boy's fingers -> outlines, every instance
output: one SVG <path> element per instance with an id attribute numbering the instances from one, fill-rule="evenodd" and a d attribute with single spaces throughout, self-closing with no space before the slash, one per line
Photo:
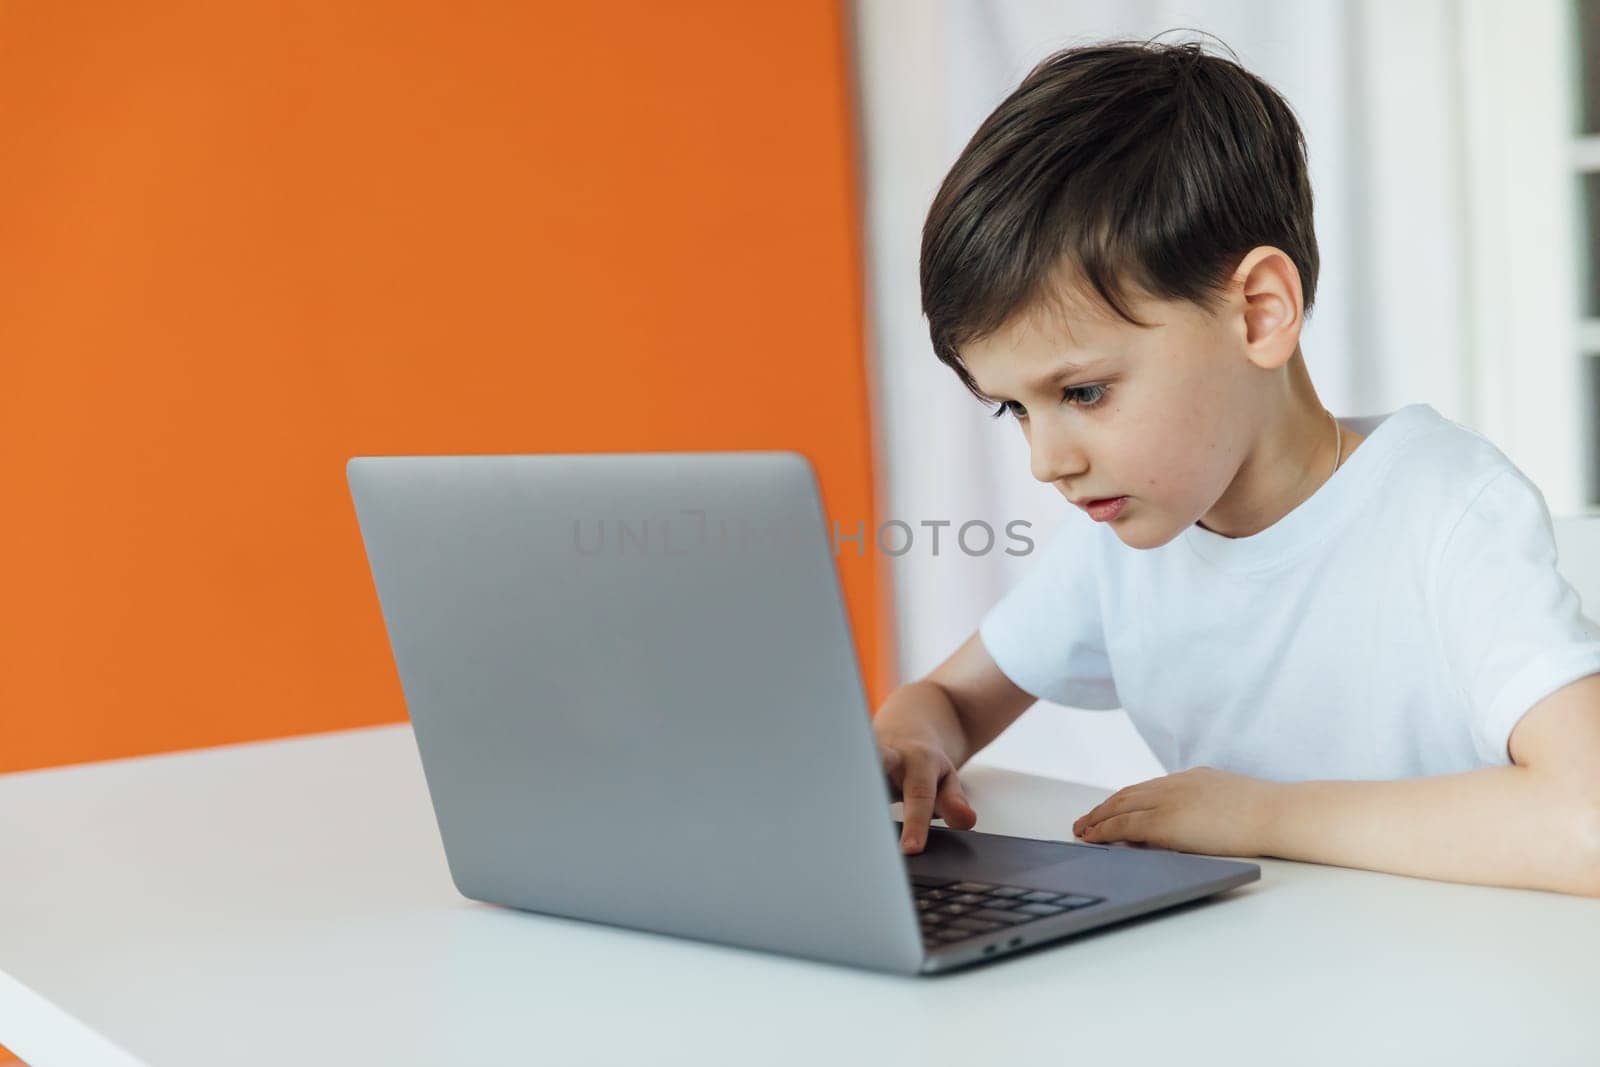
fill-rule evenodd
<path id="1" fill-rule="evenodd" d="M 936 796 L 935 783 L 935 770 L 929 765 L 915 765 L 908 771 L 902 787 L 903 803 L 902 852 L 918 853 L 924 846 Z"/>
<path id="2" fill-rule="evenodd" d="M 899 750 L 886 746 L 880 746 L 880 755 L 885 779 L 891 802 L 902 800 L 901 784 L 904 770 L 904 758 Z"/>
<path id="3" fill-rule="evenodd" d="M 952 773 L 946 777 L 939 790 L 938 805 L 938 812 L 952 828 L 969 829 L 976 823 L 976 814 L 966 797 L 955 774 Z"/>
<path id="4" fill-rule="evenodd" d="M 903 763 L 902 753 L 898 749 L 885 745 L 879 744 L 879 750 L 884 772 L 888 775 L 893 775 L 900 769 Z"/>

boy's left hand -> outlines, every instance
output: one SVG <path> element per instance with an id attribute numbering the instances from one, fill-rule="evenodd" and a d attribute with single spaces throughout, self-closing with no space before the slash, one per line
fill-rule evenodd
<path id="1" fill-rule="evenodd" d="M 1259 856 L 1266 848 L 1265 842 L 1277 812 L 1282 784 L 1205 767 L 1195 768 L 1122 788 L 1073 823 L 1073 833 L 1083 841 L 1099 844 L 1120 841 L 1143 843 L 1160 848 L 1218 856 Z"/>

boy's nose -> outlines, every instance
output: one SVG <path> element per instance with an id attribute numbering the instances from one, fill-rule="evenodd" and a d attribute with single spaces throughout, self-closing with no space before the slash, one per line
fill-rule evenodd
<path id="1" fill-rule="evenodd" d="M 1045 484 L 1055 483 L 1081 475 L 1086 468 L 1086 457 L 1081 447 L 1071 439 L 1062 428 L 1034 426 L 1030 439 L 1030 461 L 1032 477 Z"/>

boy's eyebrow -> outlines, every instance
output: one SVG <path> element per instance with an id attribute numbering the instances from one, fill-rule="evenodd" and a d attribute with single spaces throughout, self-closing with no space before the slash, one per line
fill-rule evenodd
<path id="1" fill-rule="evenodd" d="M 1046 387 L 1063 378 L 1097 368 L 1108 361 L 1109 357 L 1098 355 L 1087 357 L 1079 361 L 1064 361 L 1042 375 L 1032 384 L 1032 388 L 1042 392 Z M 984 394 L 987 400 L 996 402 L 998 398 Z"/>

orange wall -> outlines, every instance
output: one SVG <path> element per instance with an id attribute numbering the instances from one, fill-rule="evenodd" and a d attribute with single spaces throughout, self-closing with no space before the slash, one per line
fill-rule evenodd
<path id="1" fill-rule="evenodd" d="M 0 771 L 396 721 L 405 713 L 344 478 L 344 459 L 364 453 L 799 448 L 817 463 L 830 515 L 874 526 L 861 323 L 861 273 L 846 36 L 841 3 L 663 3 L 49 2 L 0 7 L 0 508 Z M 890 682 L 878 560 L 839 560 L 874 707 Z"/>

